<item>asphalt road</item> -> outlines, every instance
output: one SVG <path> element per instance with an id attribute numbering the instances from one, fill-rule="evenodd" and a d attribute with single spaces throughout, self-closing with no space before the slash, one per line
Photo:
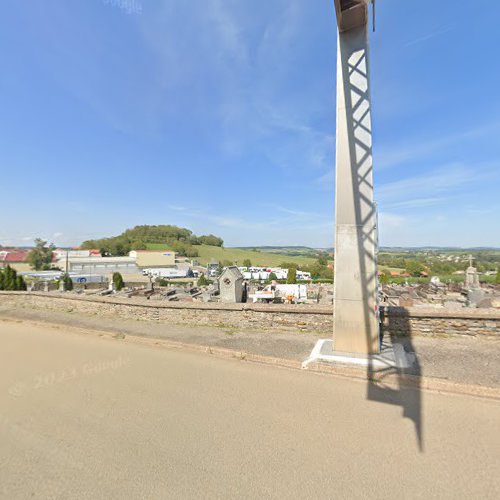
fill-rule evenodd
<path id="1" fill-rule="evenodd" d="M 208 355 L 176 352 L 111 338 L 70 333 L 61 328 L 0 321 L 0 497 L 11 500 L 29 498 L 93 499 L 238 498 L 499 498 L 500 434 L 500 402 L 372 386 L 364 382 L 237 361 L 214 359 Z"/>

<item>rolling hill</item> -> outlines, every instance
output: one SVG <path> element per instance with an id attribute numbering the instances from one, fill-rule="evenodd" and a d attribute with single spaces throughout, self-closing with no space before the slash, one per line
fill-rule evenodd
<path id="1" fill-rule="evenodd" d="M 313 263 L 317 259 L 314 257 L 296 256 L 285 253 L 264 252 L 238 248 L 227 248 L 215 246 L 203 245 L 197 245 L 196 248 L 198 250 L 199 256 L 195 258 L 201 265 L 205 265 L 213 259 L 214 260 L 222 262 L 226 260 L 237 263 L 237 265 L 241 265 L 245 259 L 249 259 L 253 265 L 260 266 L 277 266 L 283 262 L 293 262 L 299 265 L 304 265 Z M 153 250 L 158 250 L 167 248 L 164 244 L 149 243 L 146 248 Z"/>

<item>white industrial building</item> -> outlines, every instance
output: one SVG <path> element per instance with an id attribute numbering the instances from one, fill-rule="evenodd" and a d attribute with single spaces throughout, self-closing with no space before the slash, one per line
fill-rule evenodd
<path id="1" fill-rule="evenodd" d="M 116 272 L 123 274 L 136 274 L 140 272 L 134 257 L 126 256 L 121 256 L 117 257 L 71 257 L 67 259 L 68 271 L 77 273 L 94 275 L 93 274 L 105 275 Z M 65 269 L 66 263 L 64 260 L 60 262 L 60 268 Z"/>

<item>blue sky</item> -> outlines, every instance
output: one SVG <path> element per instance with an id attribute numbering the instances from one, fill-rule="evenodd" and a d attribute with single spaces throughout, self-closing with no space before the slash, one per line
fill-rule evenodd
<path id="1" fill-rule="evenodd" d="M 88 238 L 114 235 L 137 224 L 174 224 L 191 228 L 196 233 L 214 233 L 223 237 L 227 245 L 304 245 L 324 247 L 333 245 L 334 190 L 336 29 L 333 0 L 3 0 L 0 21 L 0 163 L 1 181 L 0 244 L 25 244 L 40 235 L 59 245 L 77 244 Z M 371 37 L 375 186 L 380 215 L 380 236 L 382 245 L 422 246 L 427 245 L 500 246 L 500 1 L 476 0 L 473 8 L 454 0 L 422 1 L 377 0 L 377 30 Z"/>

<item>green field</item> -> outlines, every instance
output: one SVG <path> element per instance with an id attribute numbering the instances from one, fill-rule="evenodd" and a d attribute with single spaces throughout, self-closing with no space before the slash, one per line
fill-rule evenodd
<path id="1" fill-rule="evenodd" d="M 254 266 L 268 266 L 276 267 L 283 262 L 291 262 L 303 265 L 314 263 L 316 259 L 312 257 L 298 256 L 292 256 L 284 254 L 273 253 L 234 248 L 226 248 L 214 246 L 202 245 L 195 246 L 199 253 L 199 257 L 195 258 L 201 265 L 205 265 L 213 259 L 220 262 L 227 260 L 241 266 L 245 259 L 249 259 Z M 151 243 L 146 246 L 152 250 L 159 250 L 166 249 L 165 245 Z"/>

